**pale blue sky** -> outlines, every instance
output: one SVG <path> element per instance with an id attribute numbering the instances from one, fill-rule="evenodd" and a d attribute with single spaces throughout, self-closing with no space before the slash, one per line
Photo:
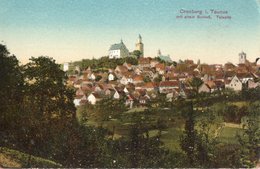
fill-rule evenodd
<path id="1" fill-rule="evenodd" d="M 106 55 L 111 44 L 120 42 L 121 37 L 130 51 L 134 50 L 135 44 L 139 33 L 142 35 L 144 44 L 145 56 L 155 56 L 159 47 L 163 54 L 170 54 L 173 60 L 186 59 L 201 59 L 202 62 L 211 63 L 224 63 L 228 61 L 238 63 L 238 53 L 244 50 L 248 55 L 248 59 L 252 61 L 255 57 L 260 56 L 260 15 L 259 0 L 152 0 L 0 0 L 0 41 L 4 41 L 10 51 L 14 54 L 24 63 L 32 56 L 48 55 L 61 62 L 80 60 L 84 58 L 100 57 Z M 227 10 L 232 19 L 230 20 L 219 20 L 213 17 L 211 20 L 199 19 L 175 19 L 181 9 L 192 10 Z"/>

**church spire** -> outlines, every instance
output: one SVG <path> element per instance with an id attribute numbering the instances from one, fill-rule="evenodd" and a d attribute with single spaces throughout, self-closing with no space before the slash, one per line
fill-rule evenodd
<path id="1" fill-rule="evenodd" d="M 138 42 L 138 43 L 142 43 L 142 38 L 140 34 L 139 33 Z"/>

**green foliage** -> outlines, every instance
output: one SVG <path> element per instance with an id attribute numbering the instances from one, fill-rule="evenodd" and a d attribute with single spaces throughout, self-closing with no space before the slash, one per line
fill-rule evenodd
<path id="1" fill-rule="evenodd" d="M 195 113 L 193 109 L 193 104 L 190 102 L 188 102 L 189 106 L 183 110 L 186 117 L 185 129 L 182 136 L 180 138 L 180 142 L 182 150 L 185 152 L 189 161 L 189 167 L 214 167 L 214 162 L 215 158 L 214 151 L 215 153 L 215 148 L 217 144 L 217 133 L 220 126 L 221 128 L 221 119 L 218 118 L 215 113 L 209 112 L 205 112 L 203 116 L 196 122 L 195 115 Z"/>
<path id="2" fill-rule="evenodd" d="M 143 80 L 144 80 L 145 83 L 150 82 L 151 82 L 151 80 L 149 76 L 145 76 Z"/>
<path id="3" fill-rule="evenodd" d="M 199 88 L 203 83 L 203 82 L 200 78 L 196 77 L 192 78 L 192 79 L 190 83 L 190 84 L 193 88 L 193 90 L 194 88 L 197 94 L 199 89 Z"/>
<path id="4" fill-rule="evenodd" d="M 5 132 L 8 127 L 13 119 L 17 118 L 16 117 L 15 111 L 20 108 L 20 104 L 19 104 L 23 99 L 23 93 L 24 85 L 23 87 L 24 82 L 22 73 L 21 72 L 21 68 L 18 63 L 19 63 L 17 59 L 14 55 L 10 55 L 8 50 L 7 50 L 6 46 L 0 44 L 0 76 L 1 80 L 0 85 L 0 123 L 1 125 L 0 132 Z M 15 121 L 14 124 L 15 126 Z M 1 138 L 0 141 L 1 143 Z"/>
<path id="5" fill-rule="evenodd" d="M 137 65 L 138 63 L 138 62 L 137 58 L 133 57 L 127 57 L 125 58 L 124 58 L 126 63 L 133 65 Z"/>
<path id="6" fill-rule="evenodd" d="M 134 57 L 117 58 L 109 59 L 109 57 L 108 56 L 104 56 L 99 59 L 83 59 L 82 61 L 78 61 L 73 63 L 76 67 L 76 65 L 80 66 L 81 69 L 85 69 L 89 67 L 95 71 L 97 70 L 100 71 L 106 71 L 111 68 L 111 69 L 115 69 L 117 65 L 121 65 L 125 62 L 133 65 L 137 65 L 138 64 L 138 60 Z"/>
<path id="7" fill-rule="evenodd" d="M 260 87 L 256 87 L 256 88 L 249 89 L 243 88 L 241 94 L 243 99 L 246 100 L 251 101 L 253 101 L 251 102 L 256 101 L 260 99 L 260 94 L 259 96 L 260 91 Z"/>
<path id="8" fill-rule="evenodd" d="M 182 150 L 185 152 L 188 158 L 189 163 L 190 167 L 194 167 L 196 163 L 195 164 L 196 160 L 195 158 L 196 154 L 196 142 L 197 132 L 195 129 L 195 119 L 193 110 L 193 106 L 191 105 L 186 108 L 185 107 L 184 113 L 186 113 L 187 119 L 185 123 L 185 129 L 182 136 L 180 138 L 180 142 Z"/>
<path id="9" fill-rule="evenodd" d="M 245 129 L 244 133 L 242 135 L 238 135 L 238 139 L 240 144 L 242 148 L 241 153 L 241 162 L 243 167 L 255 167 L 258 160 L 259 147 L 260 141 L 260 130 L 259 126 L 260 122 L 260 102 L 258 101 L 253 103 L 252 103 L 249 110 L 248 120 L 247 121 L 244 125 L 244 129 Z"/>
<path id="10" fill-rule="evenodd" d="M 220 116 L 222 116 L 224 121 L 227 122 L 240 123 L 242 118 L 248 114 L 248 111 L 246 106 L 239 107 L 233 104 L 221 103 L 216 103 L 218 104 L 214 104 L 211 108 L 211 110 Z"/>
<path id="11" fill-rule="evenodd" d="M 125 98 L 115 99 L 113 99 L 109 97 L 107 97 L 96 103 L 96 104 L 93 108 L 88 110 L 91 115 L 92 113 L 92 117 L 95 117 L 95 120 L 101 123 L 101 125 L 103 121 L 106 121 L 112 118 L 116 118 L 117 116 L 125 111 L 126 111 L 125 100 Z"/>
<path id="12" fill-rule="evenodd" d="M 5 147 L 0 147 L 0 156 L 2 155 L 7 157 L 7 159 L 9 158 L 13 161 L 14 161 L 13 163 L 9 161 L 4 161 L 6 160 L 5 159 L 6 158 L 0 159 L 0 167 L 2 164 L 2 167 L 14 168 L 21 167 L 28 167 L 29 162 L 30 163 L 30 167 L 41 167 L 39 168 L 48 167 L 62 167 L 62 165 L 58 163 L 38 157 L 37 157 L 24 153 L 11 149 L 9 149 Z"/>
<path id="13" fill-rule="evenodd" d="M 241 167 L 240 160 L 240 149 L 239 145 L 235 144 L 217 144 L 215 148 L 215 152 L 213 164 L 214 168 L 237 168 Z"/>
<path id="14" fill-rule="evenodd" d="M 141 123 L 137 123 L 131 127 L 130 132 L 128 137 L 115 141 L 111 147 L 112 148 L 111 153 L 114 158 L 110 160 L 114 162 L 111 167 L 128 167 L 132 168 L 149 167 L 179 167 L 184 165 L 180 161 L 183 156 L 179 153 L 172 153 L 162 147 L 163 145 L 160 139 L 160 135 L 153 137 L 149 137 L 149 134 L 143 128 Z"/>
<path id="15" fill-rule="evenodd" d="M 141 58 L 139 57 L 143 54 L 138 50 L 135 50 L 131 53 L 135 56 L 137 57 L 135 58 Z"/>

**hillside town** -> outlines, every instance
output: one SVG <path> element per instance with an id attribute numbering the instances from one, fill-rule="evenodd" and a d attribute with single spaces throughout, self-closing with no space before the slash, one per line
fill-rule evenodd
<path id="1" fill-rule="evenodd" d="M 144 47 L 141 35 L 139 35 L 135 51 L 140 51 L 140 56 L 137 58 L 138 64 L 135 65 L 125 62 L 121 65 L 117 65 L 114 69 L 109 69 L 106 71 L 98 71 L 94 70 L 90 67 L 85 67 L 73 66 L 74 72 L 68 75 L 68 85 L 74 87 L 76 91 L 74 102 L 75 106 L 83 105 L 87 103 L 94 104 L 104 98 L 118 99 L 123 98 L 125 99 L 125 105 L 130 108 L 142 106 L 146 106 L 151 100 L 156 98 L 158 94 L 165 94 L 166 96 L 165 101 L 173 101 L 179 98 L 189 98 L 195 89 L 191 84 L 192 79 L 197 78 L 201 80 L 201 82 L 197 88 L 197 93 L 215 93 L 224 89 L 230 89 L 236 91 L 240 91 L 244 88 L 255 88 L 260 85 L 260 82 L 256 80 L 260 74 L 258 60 L 251 62 L 247 59 L 246 53 L 242 51 L 242 52 L 238 54 L 238 64 L 234 64 L 229 62 L 224 64 L 212 64 L 212 65 L 200 63 L 200 59 L 196 62 L 192 60 L 186 60 L 177 62 L 173 62 L 168 54 L 167 56 L 162 55 L 159 49 L 157 56 L 153 58 L 144 56 Z M 135 57 L 129 51 L 121 39 L 120 43 L 111 45 L 108 54 L 109 59 L 115 59 L 129 57 Z M 64 64 L 64 70 L 67 71 L 69 66 Z"/>

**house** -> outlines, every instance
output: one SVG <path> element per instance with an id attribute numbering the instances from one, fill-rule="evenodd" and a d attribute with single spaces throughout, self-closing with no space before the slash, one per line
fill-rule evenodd
<path id="1" fill-rule="evenodd" d="M 115 92 L 113 96 L 114 99 L 120 99 L 124 97 L 125 95 L 124 91 L 122 90 L 115 89 Z"/>
<path id="2" fill-rule="evenodd" d="M 83 90 L 81 89 L 83 88 L 78 88 L 76 91 L 76 96 L 83 96 L 84 94 Z"/>
<path id="3" fill-rule="evenodd" d="M 135 97 L 130 94 L 127 94 L 126 99 L 125 105 L 128 106 L 129 106 L 130 110 L 133 106 L 134 102 L 135 99 L 133 98 Z"/>
<path id="4" fill-rule="evenodd" d="M 222 90 L 226 87 L 225 86 L 224 80 L 214 80 L 214 82 L 216 86 L 217 90 Z"/>
<path id="5" fill-rule="evenodd" d="M 211 93 L 215 91 L 216 89 L 217 91 L 217 87 L 214 81 L 206 81 L 208 82 L 204 82 L 199 88 L 198 92 L 200 93 L 204 92 L 207 93 Z"/>
<path id="6" fill-rule="evenodd" d="M 175 73 L 168 73 L 164 75 L 163 76 L 166 82 L 167 81 L 174 81 L 178 80 L 177 75 L 176 77 Z"/>
<path id="7" fill-rule="evenodd" d="M 150 60 L 152 59 L 148 58 L 140 57 L 138 60 L 138 65 L 140 68 L 149 67 L 150 67 Z"/>
<path id="8" fill-rule="evenodd" d="M 162 93 L 168 93 L 174 91 L 174 89 L 179 89 L 179 85 L 180 85 L 179 81 L 161 81 L 159 85 L 159 92 Z"/>
<path id="9" fill-rule="evenodd" d="M 128 72 L 128 68 L 127 67 L 122 65 L 118 65 L 115 69 L 115 72 L 118 73 L 123 73 Z"/>
<path id="10" fill-rule="evenodd" d="M 234 71 L 229 70 L 231 71 L 225 71 L 224 75 L 224 79 L 231 80 L 236 74 L 236 72 Z"/>
<path id="11" fill-rule="evenodd" d="M 154 59 L 150 61 L 150 67 L 154 68 L 155 66 L 156 65 L 160 62 Z"/>
<path id="12" fill-rule="evenodd" d="M 211 89 L 208 84 L 204 82 L 199 88 L 198 92 L 200 93 L 204 92 L 207 93 L 211 93 Z"/>
<path id="13" fill-rule="evenodd" d="M 242 83 L 245 83 L 249 80 L 253 80 L 253 79 L 252 75 L 248 72 L 244 72 L 246 73 L 237 73 L 237 76 Z"/>
<path id="14" fill-rule="evenodd" d="M 236 75 L 231 79 L 230 83 L 226 84 L 225 85 L 226 88 L 230 88 L 236 91 L 241 91 L 242 89 L 242 83 Z"/>
<path id="15" fill-rule="evenodd" d="M 88 79 L 94 81 L 96 79 L 96 75 L 93 73 L 89 73 L 88 75 Z"/>
<path id="16" fill-rule="evenodd" d="M 149 95 L 145 94 L 145 95 L 139 97 L 139 101 L 140 105 L 146 105 L 151 99 Z"/>
<path id="17" fill-rule="evenodd" d="M 168 102 L 172 102 L 174 100 L 179 97 L 179 93 L 175 90 L 174 90 L 171 92 L 166 94 L 166 99 Z"/>
<path id="18" fill-rule="evenodd" d="M 108 77 L 108 81 L 112 81 L 116 80 L 116 75 L 113 73 L 109 73 Z"/>
<path id="19" fill-rule="evenodd" d="M 256 82 L 250 79 L 247 81 L 247 85 L 249 89 L 253 88 L 260 87 L 260 82 Z"/>
<path id="20" fill-rule="evenodd" d="M 121 41 L 120 43 L 111 45 L 110 49 L 109 50 L 109 59 L 117 58 L 121 58 L 128 57 L 129 55 L 129 51 L 126 47 L 122 40 Z"/>
<path id="21" fill-rule="evenodd" d="M 165 73 L 165 65 L 162 63 L 158 63 L 160 64 L 156 64 L 155 67 L 156 71 L 161 75 Z"/>
<path id="22" fill-rule="evenodd" d="M 138 75 L 140 75 L 142 72 L 141 68 L 137 67 L 134 69 L 134 73 Z"/>
<path id="23" fill-rule="evenodd" d="M 73 102 L 76 107 L 81 105 L 86 102 L 87 102 L 87 100 L 86 95 L 82 94 L 84 95 L 78 95 L 74 98 Z"/>
<path id="24" fill-rule="evenodd" d="M 101 100 L 102 99 L 101 95 L 98 94 L 93 92 L 94 93 L 92 93 L 87 97 L 87 101 L 93 105 L 97 104 L 95 103 Z"/>
<path id="25" fill-rule="evenodd" d="M 114 89 L 108 88 L 104 90 L 104 95 L 110 97 L 112 97 L 114 95 L 115 91 Z"/>
<path id="26" fill-rule="evenodd" d="M 96 92 L 94 93 L 99 93 L 103 91 L 103 86 L 100 84 L 95 84 L 95 87 L 94 85 L 92 91 Z"/>
<path id="27" fill-rule="evenodd" d="M 83 80 L 79 79 L 75 82 L 74 83 L 74 87 L 76 88 L 80 88 L 81 86 L 82 81 Z"/>
<path id="28" fill-rule="evenodd" d="M 127 85 L 128 83 L 128 78 L 127 80 L 126 76 L 124 76 L 120 79 L 120 83 L 124 85 Z"/>
<path id="29" fill-rule="evenodd" d="M 133 66 L 130 64 L 126 62 L 124 62 L 123 66 L 127 67 L 128 70 L 132 70 Z"/>
<path id="30" fill-rule="evenodd" d="M 126 86 L 125 86 L 123 90 L 125 92 L 123 93 L 129 94 L 127 93 L 132 93 L 135 89 L 134 90 L 135 86 L 133 85 L 134 86 L 128 85 Z"/>
<path id="31" fill-rule="evenodd" d="M 142 87 L 142 89 L 144 89 L 149 92 L 155 90 L 157 89 L 155 88 L 159 87 L 155 84 L 157 83 L 152 82 L 149 82 L 145 83 Z"/>
<path id="32" fill-rule="evenodd" d="M 135 84 L 144 82 L 143 81 L 143 76 L 139 75 L 135 75 L 132 79 L 133 79 L 133 83 Z"/>

